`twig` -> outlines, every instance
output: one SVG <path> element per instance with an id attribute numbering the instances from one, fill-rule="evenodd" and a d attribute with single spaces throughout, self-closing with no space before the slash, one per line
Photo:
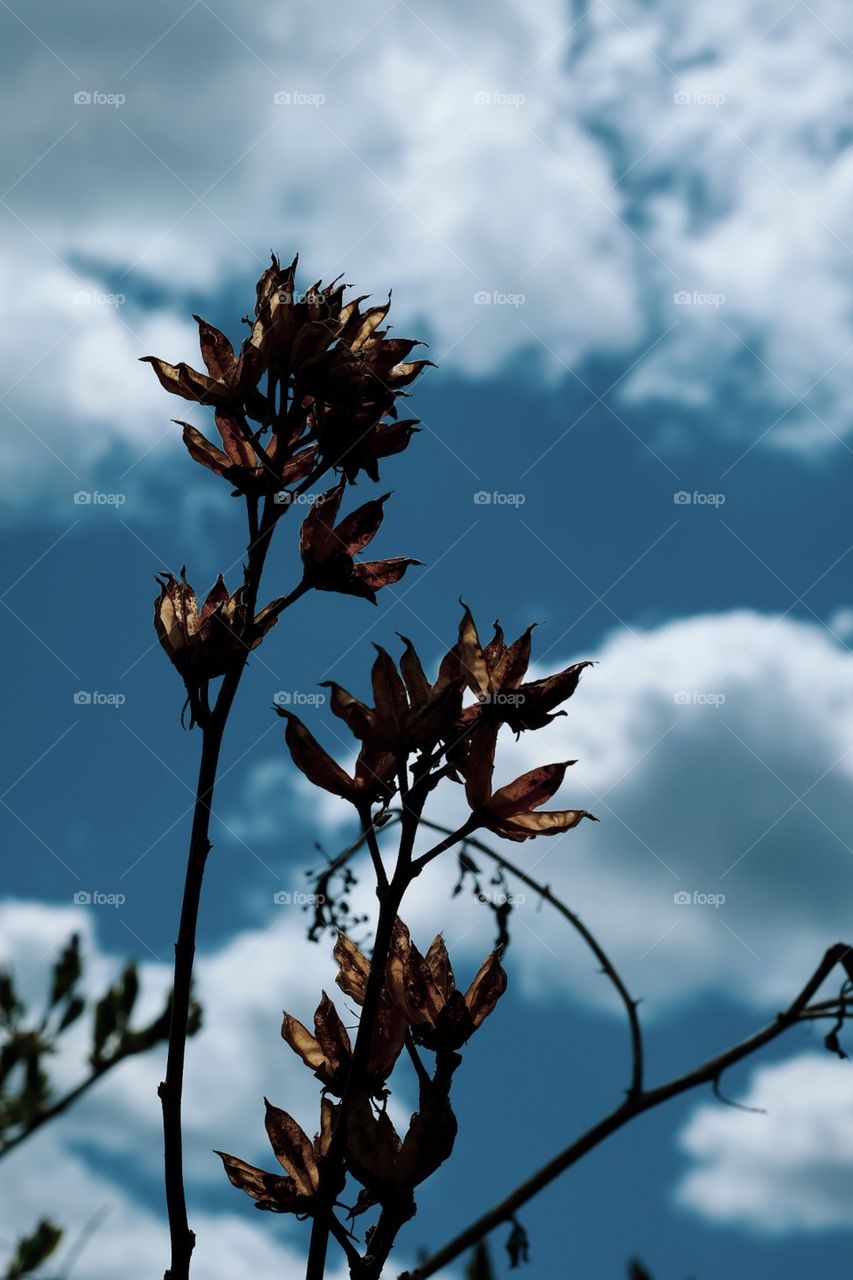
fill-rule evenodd
<path id="1" fill-rule="evenodd" d="M 813 996 L 835 966 L 842 963 L 849 975 L 853 966 L 853 949 L 840 943 L 829 948 L 815 972 L 789 1007 L 763 1029 L 696 1068 L 656 1088 L 627 1097 L 624 1102 L 554 1157 L 529 1178 L 411 1273 L 404 1273 L 398 1280 L 426 1280 L 482 1239 L 495 1227 L 511 1219 L 516 1212 L 546 1186 L 609 1136 L 641 1114 L 700 1085 L 718 1081 L 725 1070 L 748 1057 L 778 1037 L 799 1021 Z"/>
<path id="2" fill-rule="evenodd" d="M 80 1098 L 109 1070 L 128 1055 L 122 1054 L 93 1069 L 91 1073 L 64 1096 L 37 1114 L 28 1124 L 26 1128 L 7 1141 L 0 1143 L 0 1159 L 6 1156 L 45 1124 L 63 1113 Z"/>
<path id="3" fill-rule="evenodd" d="M 630 1030 L 632 1053 L 632 1069 L 629 1096 L 637 1094 L 643 1088 L 644 1054 L 642 1033 L 638 1013 L 638 1001 L 632 997 L 615 966 L 597 939 L 574 911 L 547 886 L 540 883 L 497 851 L 476 838 L 468 837 L 465 843 L 492 859 L 499 867 L 518 879 L 561 914 L 578 933 L 595 956 L 605 974 L 614 986 L 625 1008 Z M 423 824 L 439 833 L 447 832 L 448 828 L 423 818 Z"/>

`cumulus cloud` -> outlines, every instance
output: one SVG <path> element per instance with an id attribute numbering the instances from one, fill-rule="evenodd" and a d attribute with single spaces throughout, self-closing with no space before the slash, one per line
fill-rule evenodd
<path id="1" fill-rule="evenodd" d="M 499 752 L 495 779 L 502 783 L 546 760 L 576 759 L 554 804 L 588 808 L 601 819 L 557 838 L 501 847 L 508 856 L 565 897 L 608 947 L 649 1015 L 710 990 L 762 1008 L 791 998 L 831 943 L 850 934 L 845 895 L 839 891 L 852 869 L 846 817 L 853 799 L 853 658 L 817 625 L 742 611 L 675 621 L 645 631 L 615 633 L 594 653 L 568 654 L 559 636 L 539 665 L 543 674 L 578 656 L 596 659 L 567 708 L 568 714 L 540 732 L 506 740 Z M 606 999 L 607 987 L 563 923 L 529 893 L 516 912 L 511 967 L 533 997 L 562 988 L 596 1001 Z M 431 865 L 406 908 L 406 919 L 428 939 L 440 927 L 473 957 L 490 943 L 493 918 L 485 909 L 472 918 L 468 895 L 450 900 L 456 869 L 452 857 Z M 281 759 L 257 765 L 248 813 L 229 816 L 231 826 L 261 808 L 279 831 L 295 793 Z M 348 808 L 331 796 L 311 814 L 326 819 L 328 847 L 346 844 Z M 465 812 L 459 789 L 448 783 L 431 812 L 448 826 L 456 826 Z M 343 758 L 340 741 L 326 737 L 327 746 Z M 327 712 L 304 718 L 322 726 Z M 357 907 L 371 909 L 367 888 Z M 543 654 L 544 630 L 535 635 Z"/>
<path id="2" fill-rule="evenodd" d="M 236 1190 L 230 1211 L 211 1211 L 211 1196 L 228 1188 L 212 1147 L 228 1150 L 273 1170 L 276 1164 L 263 1130 L 263 1097 L 286 1106 L 310 1134 L 318 1129 L 318 1083 L 279 1038 L 282 1007 L 310 1024 L 322 986 L 337 994 L 338 1009 L 350 1026 L 347 1002 L 334 986 L 335 967 L 329 945 L 316 947 L 305 940 L 304 916 L 295 906 L 275 908 L 266 927 L 237 935 L 218 951 L 198 957 L 195 984 L 204 1009 L 204 1025 L 188 1052 L 184 1107 L 184 1151 L 191 1215 L 199 1237 L 198 1265 L 204 1275 L 219 1280 L 253 1264 L 263 1274 L 288 1274 L 303 1259 L 304 1233 L 283 1219 L 257 1215 Z M 161 1162 L 161 1120 L 156 1088 L 163 1070 L 163 1049 L 123 1063 L 67 1114 L 32 1137 L 9 1157 L 0 1217 L 0 1236 L 12 1241 L 46 1212 L 68 1229 L 68 1246 L 98 1210 L 105 1214 L 86 1252 L 86 1272 L 96 1280 L 114 1280 L 120 1261 L 132 1255 L 145 1275 L 162 1271 L 169 1241 L 162 1214 L 152 1209 L 144 1188 L 158 1188 Z M 19 992 L 38 1006 L 52 959 L 73 931 L 81 934 L 89 992 L 99 996 L 120 968 L 121 960 L 101 949 L 87 909 L 8 900 L 0 903 L 0 964 L 13 967 Z M 60 1089 L 71 1087 L 85 1074 L 88 1027 L 78 1023 L 50 1070 Z M 142 964 L 140 1021 L 160 1009 L 171 977 L 165 964 Z M 392 1107 L 394 1122 L 405 1125 L 409 1113 L 405 1088 Z"/>
<path id="3" fill-rule="evenodd" d="M 500 370 L 515 353 L 536 354 L 530 366 L 559 376 L 602 354 L 624 361 L 618 397 L 719 407 L 737 395 L 754 437 L 831 442 L 849 423 L 850 268 L 846 215 L 853 172 L 848 151 L 850 12 L 840 1 L 779 11 L 767 0 L 686 11 L 671 0 L 651 8 L 633 0 L 571 8 L 554 0 L 532 9 L 513 0 L 465 9 L 441 2 L 423 16 L 404 4 L 370 3 L 319 24 L 311 4 L 242 6 L 198 0 L 178 16 L 161 0 L 132 29 L 98 0 L 88 7 L 99 45 L 60 7 L 43 31 L 3 16 L 17 50 L 5 88 L 21 128 L 10 151 L 4 206 L 13 388 L 6 398 L 30 468 L 85 468 L 117 437 L 152 443 L 167 416 L 148 370 L 135 371 L 134 357 L 153 345 L 172 358 L 193 356 L 190 334 L 169 317 L 185 311 L 186 295 L 231 299 L 259 267 L 268 245 L 303 248 L 307 274 L 346 272 L 365 289 L 398 288 L 398 324 L 426 326 L 444 366 L 482 375 Z M 123 306 L 74 302 L 85 293 L 127 298 Z M 746 429 L 729 410 L 715 422 Z"/>
<path id="4" fill-rule="evenodd" d="M 692 1163 L 679 1184 L 676 1198 L 684 1206 L 712 1223 L 740 1226 L 771 1234 L 853 1227 L 853 1073 L 848 1063 L 809 1052 L 754 1071 L 739 1103 L 764 1110 L 764 1114 L 751 1114 L 713 1104 L 698 1106 L 680 1135 L 679 1144 Z"/>

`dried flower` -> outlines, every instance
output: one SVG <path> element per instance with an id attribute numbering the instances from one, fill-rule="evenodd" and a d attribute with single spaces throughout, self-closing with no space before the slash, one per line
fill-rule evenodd
<path id="1" fill-rule="evenodd" d="M 288 1176 L 268 1173 L 234 1156 L 218 1151 L 228 1177 L 232 1184 L 255 1200 L 258 1209 L 282 1213 L 308 1214 L 312 1211 L 314 1197 L 319 1185 L 319 1160 L 327 1152 L 333 1129 L 337 1107 L 325 1096 L 321 1102 L 321 1130 L 312 1143 L 299 1125 L 288 1113 L 275 1107 L 265 1099 L 266 1111 L 265 1125 L 274 1154 Z"/>
<path id="2" fill-rule="evenodd" d="M 314 1035 L 297 1019 L 285 1012 L 281 1030 L 282 1038 L 314 1072 L 325 1088 L 338 1096 L 342 1094 L 351 1060 L 352 1048 L 349 1036 L 337 1013 L 334 1005 L 324 991 L 314 1017 Z"/>
<path id="3" fill-rule="evenodd" d="M 372 1086 L 387 1079 L 404 1045 L 408 1029 L 408 1023 L 403 1011 L 391 997 L 386 983 L 382 991 L 368 1061 L 367 1074 Z M 340 932 L 333 952 L 339 966 L 336 984 L 360 1006 L 364 1003 L 367 982 L 370 971 L 370 963 L 355 943 L 344 934 Z"/>
<path id="4" fill-rule="evenodd" d="M 422 1097 L 419 1111 L 413 1115 L 405 1137 L 402 1142 L 384 1108 L 375 1114 L 367 1094 L 358 1095 L 350 1106 L 347 1128 L 347 1160 L 350 1171 L 380 1203 L 410 1191 L 434 1173 L 452 1152 L 458 1126 L 448 1098 L 438 1090 Z"/>
<path id="5" fill-rule="evenodd" d="M 377 481 L 379 459 L 406 449 L 417 423 L 412 419 L 397 423 L 395 401 L 431 361 L 407 360 L 417 341 L 391 338 L 382 326 L 391 303 L 361 311 L 362 297 L 344 303 L 345 286 L 337 280 L 322 288 L 319 282 L 300 297 L 295 290 L 296 259 L 283 270 L 276 256 L 257 282 L 255 312 L 249 333 L 237 355 L 227 335 L 197 316 L 204 374 L 183 362 L 173 365 L 156 357 L 146 356 L 165 390 L 180 397 L 213 408 L 222 446 L 213 443 L 194 427 L 182 422 L 184 443 L 193 459 L 228 480 L 239 493 L 261 495 L 304 480 L 317 469 L 340 468 L 351 482 L 361 470 Z M 266 374 L 266 392 L 259 385 Z"/>
<path id="6" fill-rule="evenodd" d="M 285 738 L 295 764 L 313 784 L 347 800 L 359 809 L 376 801 L 387 802 L 394 790 L 395 759 L 393 755 L 364 746 L 358 756 L 353 777 L 346 773 L 316 740 L 304 724 L 294 714 L 283 708 L 276 707 L 277 713 L 288 720 Z"/>
<path id="7" fill-rule="evenodd" d="M 533 624 L 511 645 L 506 645 L 500 623 L 494 622 L 494 636 L 486 646 L 482 646 L 470 609 L 465 606 L 457 647 L 460 665 L 467 685 L 477 698 L 477 703 L 466 709 L 465 720 L 470 723 L 478 719 L 493 718 L 507 724 L 517 732 L 541 728 L 566 712 L 553 710 L 574 694 L 583 669 L 593 664 L 587 661 L 572 664 L 559 673 L 538 681 L 523 683 L 530 659 Z"/>
<path id="8" fill-rule="evenodd" d="M 429 683 L 410 640 L 403 638 L 407 647 L 400 661 L 400 674 L 388 653 L 380 645 L 372 668 L 373 708 L 366 706 L 335 682 L 324 682 L 332 691 L 330 703 L 332 711 L 346 722 L 351 731 L 367 747 L 396 754 L 433 748 L 439 741 L 452 737 L 462 708 L 462 682 L 456 662 L 443 662 L 435 685 Z"/>
<path id="9" fill-rule="evenodd" d="M 397 919 L 388 964 L 388 983 L 392 997 L 403 1011 L 417 1041 L 428 1048 L 454 1052 L 463 1045 L 493 1010 L 506 989 L 507 977 L 500 963 L 500 949 L 495 949 L 486 958 L 464 996 L 456 986 L 448 952 L 441 935 L 437 935 L 424 957 L 416 948 L 405 925 Z"/>
<path id="10" fill-rule="evenodd" d="M 304 569 L 304 583 L 317 589 L 362 597 L 376 605 L 376 591 L 400 580 L 409 566 L 421 563 L 409 557 L 399 557 L 380 561 L 355 562 L 353 557 L 371 541 L 382 523 L 384 503 L 390 495 L 386 494 L 359 507 L 335 526 L 346 482 L 342 480 L 339 484 L 319 497 L 313 504 L 301 527 L 300 536 L 300 551 Z"/>
<path id="11" fill-rule="evenodd" d="M 522 841 L 537 835 L 556 835 L 572 829 L 585 817 L 597 822 L 592 814 L 584 810 L 536 811 L 554 795 L 562 783 L 566 770 L 575 760 L 541 766 L 522 775 L 496 792 L 492 792 L 492 778 L 499 723 L 488 723 L 477 728 L 472 736 L 465 776 L 466 794 L 476 822 L 500 836 L 515 841 Z"/>
<path id="12" fill-rule="evenodd" d="M 244 587 L 230 595 L 220 574 L 200 609 L 195 593 L 183 574 L 179 580 L 169 573 L 156 577 L 162 589 L 155 602 L 154 625 L 161 644 L 172 662 L 186 681 L 203 681 L 223 675 L 234 659 L 260 644 L 266 633 L 276 623 L 278 601 L 273 601 L 252 619 L 247 616 Z"/>

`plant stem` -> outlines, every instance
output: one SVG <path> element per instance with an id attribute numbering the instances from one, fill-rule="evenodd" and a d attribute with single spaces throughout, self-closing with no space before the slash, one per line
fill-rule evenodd
<path id="1" fill-rule="evenodd" d="M 165 1078 L 159 1087 L 163 1116 L 165 1187 L 171 1246 L 171 1263 L 164 1280 L 187 1280 L 196 1236 L 188 1224 L 183 1172 L 182 1123 L 183 1078 L 198 916 L 206 862 L 211 846 L 209 837 L 212 802 L 225 727 L 251 650 L 252 626 L 264 564 L 279 514 L 269 497 L 265 500 L 258 536 L 249 546 L 244 576 L 245 602 L 249 623 L 246 650 L 224 676 L 213 710 L 201 724 L 202 746 L 174 966 L 173 1000 Z M 282 603 L 282 610 L 302 594 L 298 589 Z M 249 503 L 250 526 L 255 521 Z"/>
<path id="2" fill-rule="evenodd" d="M 165 1280 L 187 1280 L 195 1237 L 188 1224 L 183 1174 L 182 1133 L 182 1102 L 185 1055 L 198 915 L 206 861 L 211 847 L 209 836 L 212 800 L 225 725 L 244 667 L 243 661 L 224 680 L 212 716 L 202 729 L 202 746 L 193 819 L 175 958 L 172 1012 L 165 1078 L 159 1087 L 163 1117 L 165 1186 L 171 1245 L 171 1262 Z"/>
<path id="3" fill-rule="evenodd" d="M 394 873 L 390 881 L 381 886 L 379 914 L 362 1009 L 348 1076 L 344 1089 L 333 1134 L 320 1171 L 320 1185 L 313 1222 L 305 1280 L 323 1280 L 336 1185 L 344 1166 L 348 1114 L 353 1098 L 364 1085 L 375 1025 L 378 1017 L 395 923 L 403 897 L 416 874 L 412 861 L 412 848 L 426 798 L 426 792 L 407 809 L 401 825 L 400 841 Z M 400 772 L 400 789 L 409 795 L 404 764 Z M 366 813 L 362 817 L 365 834 L 373 828 Z"/>

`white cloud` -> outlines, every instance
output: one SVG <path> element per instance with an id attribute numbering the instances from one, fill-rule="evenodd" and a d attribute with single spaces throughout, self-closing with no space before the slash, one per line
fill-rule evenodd
<path id="1" fill-rule="evenodd" d="M 137 370 L 133 359 L 151 345 L 173 358 L 193 355 L 188 331 L 167 318 L 178 290 L 211 296 L 249 283 L 269 245 L 303 248 L 306 273 L 346 272 L 357 284 L 378 293 L 397 287 L 397 325 L 429 327 L 443 365 L 477 374 L 501 370 L 512 355 L 533 350 L 553 374 L 598 354 L 634 357 L 668 332 L 614 394 L 711 404 L 718 395 L 761 404 L 756 435 L 787 413 L 769 438 L 828 442 L 849 424 L 850 256 L 846 220 L 853 169 L 848 148 L 850 10 L 836 0 L 816 12 L 802 4 L 781 13 L 767 0 L 686 11 L 670 0 L 652 9 L 636 0 L 588 4 L 579 16 L 566 4 L 433 5 L 427 18 L 404 4 L 337 8 L 334 22 L 319 23 L 311 4 L 245 7 L 199 1 L 178 17 L 163 3 L 151 5 L 142 24 L 117 24 L 106 5 L 89 8 L 99 43 L 60 9 L 40 42 L 8 18 L 18 50 L 6 91 L 15 106 L 26 103 L 7 193 L 7 322 L 14 377 L 44 357 L 20 382 L 9 404 L 74 470 L 86 469 L 114 438 L 151 441 L 163 430 L 169 412 L 148 370 Z M 70 301 L 78 289 L 151 290 L 158 309 L 152 319 Z M 80 88 L 125 94 L 119 108 L 72 102 Z M 29 473 L 56 465 L 25 432 Z M 725 297 L 724 305 L 674 305 L 678 292 Z M 748 346 L 765 362 L 743 375 Z M 493 299 L 524 295 L 523 306 Z"/>
<path id="2" fill-rule="evenodd" d="M 191 1222 L 198 1235 L 197 1270 L 211 1280 L 222 1280 L 243 1268 L 263 1274 L 286 1274 L 304 1265 L 305 1228 L 278 1216 L 257 1214 L 242 1194 L 227 1187 L 213 1147 L 230 1151 L 274 1171 L 276 1164 L 263 1129 L 263 1096 L 291 1111 L 310 1134 L 318 1127 L 320 1085 L 280 1039 L 281 1009 L 286 1008 L 309 1024 L 325 985 L 349 1026 L 356 1020 L 334 982 L 335 968 L 330 944 L 312 945 L 305 940 L 304 917 L 296 907 L 281 907 L 272 912 L 269 926 L 238 935 L 216 952 L 199 955 L 196 967 L 197 989 L 204 1008 L 204 1026 L 188 1049 L 184 1104 L 184 1149 Z M 85 1253 L 85 1271 L 94 1280 L 112 1280 L 131 1255 L 140 1274 L 160 1274 L 167 1258 L 168 1237 L 163 1218 L 140 1199 L 140 1183 L 158 1186 L 162 1159 L 160 1106 L 156 1093 L 166 1051 L 162 1048 L 122 1064 L 59 1120 L 48 1125 L 6 1158 L 0 1214 L 0 1238 L 11 1243 L 46 1213 L 67 1229 L 66 1249 L 98 1210 L 106 1213 Z M 0 964 L 13 966 L 19 992 L 38 1003 L 53 957 L 72 931 L 81 934 L 89 993 L 101 994 L 122 963 L 99 946 L 90 910 L 7 899 L 0 903 Z M 78 1024 L 63 1052 L 50 1064 L 53 1077 L 67 1088 L 83 1076 L 88 1027 Z M 140 965 L 143 993 L 138 1021 L 158 1012 L 171 975 L 164 964 Z M 210 1191 L 224 1186 L 235 1207 L 226 1213 L 210 1210 Z M 396 1124 L 405 1125 L 409 1112 L 405 1083 L 390 1110 Z M 344 1271 L 336 1268 L 329 1280 L 341 1280 Z"/>
<path id="3" fill-rule="evenodd" d="M 554 805 L 588 808 L 600 818 L 560 837 L 504 847 L 507 856 L 565 897 L 608 948 L 649 1017 L 671 1004 L 712 990 L 763 1009 L 793 997 L 830 944 L 850 934 L 844 886 L 853 871 L 846 816 L 853 801 L 853 657 L 816 625 L 744 611 L 675 621 L 643 632 L 620 631 L 593 653 L 567 654 L 558 637 L 539 670 L 554 670 L 573 657 L 596 658 L 562 717 L 543 731 L 507 739 L 499 753 L 496 777 L 501 783 L 546 760 L 577 759 Z M 590 958 L 559 918 L 529 895 L 517 912 L 509 961 L 511 974 L 533 996 L 562 987 L 597 1002 L 610 997 Z M 487 910 L 472 918 L 468 895 L 450 901 L 456 866 L 451 854 L 425 872 L 404 908 L 404 917 L 427 941 L 439 927 L 474 961 L 490 944 L 492 919 Z M 285 765 L 277 758 L 257 767 L 250 811 L 262 810 L 275 830 L 294 801 Z M 332 797 L 309 811 L 326 826 L 325 845 L 333 850 L 347 840 L 347 804 Z M 460 790 L 449 783 L 427 813 L 454 827 L 465 814 Z M 302 718 L 319 730 L 329 713 L 322 709 Z M 359 909 L 371 910 L 367 883 L 353 901 Z"/>
<path id="4" fill-rule="evenodd" d="M 741 1226 L 772 1234 L 835 1228 L 853 1228 L 853 1069 L 850 1064 L 809 1052 L 754 1071 L 739 1103 L 764 1109 L 767 1114 L 751 1114 L 715 1104 L 698 1106 L 680 1135 L 679 1144 L 692 1163 L 677 1188 L 678 1202 L 713 1223 Z"/>

